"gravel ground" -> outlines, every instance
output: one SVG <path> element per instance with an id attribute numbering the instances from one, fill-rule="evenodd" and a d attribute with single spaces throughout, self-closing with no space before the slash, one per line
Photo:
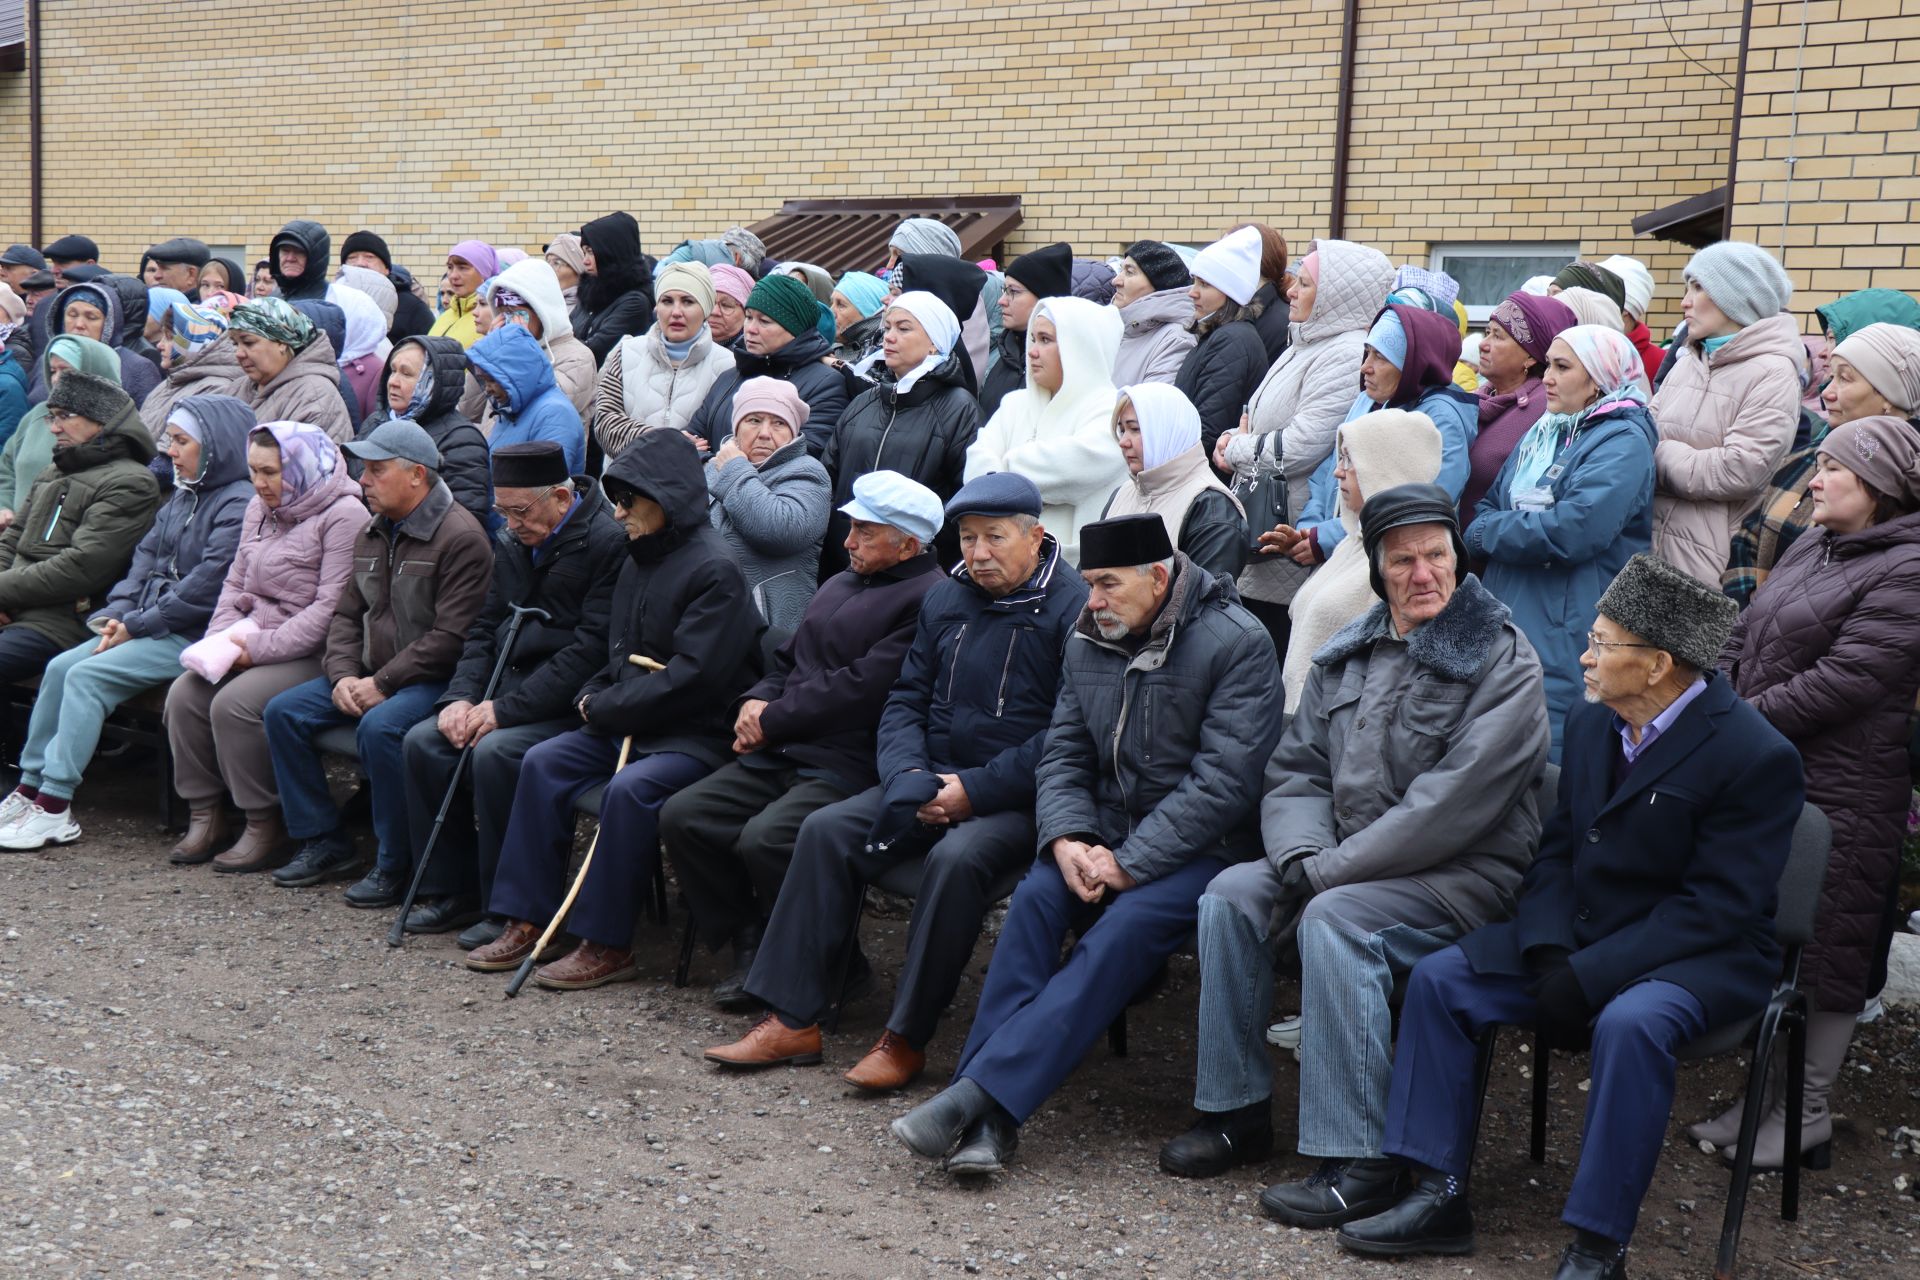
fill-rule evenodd
<path id="1" fill-rule="evenodd" d="M 702 957 L 687 990 L 670 986 L 675 938 L 643 924 L 640 984 L 503 1001 L 504 978 L 466 972 L 450 938 L 384 946 L 388 914 L 350 911 L 333 888 L 284 892 L 264 880 L 169 867 L 135 766 L 122 766 L 82 795 L 83 841 L 64 850 L 0 856 L 0 1273 L 11 1276 L 468 1276 L 876 1277 L 967 1276 L 1549 1277 L 1566 1232 L 1556 1221 L 1578 1135 L 1583 1060 L 1557 1062 L 1548 1163 L 1531 1165 L 1525 1142 L 1529 1057 L 1509 1040 L 1498 1060 L 1477 1172 L 1480 1251 L 1474 1258 L 1381 1265 L 1346 1257 L 1325 1236 L 1282 1229 L 1258 1216 L 1259 1188 L 1307 1167 L 1296 1155 L 1205 1184 L 1172 1180 L 1155 1169 L 1157 1145 L 1187 1123 L 1195 978 L 1191 958 L 1176 959 L 1166 987 L 1132 1013 L 1132 1055 L 1119 1060 L 1103 1044 L 1027 1130 L 1014 1168 L 992 1185 L 961 1186 L 893 1142 L 885 1122 L 931 1093 L 960 1046 L 963 1018 L 942 1029 L 927 1080 L 899 1100 L 859 1097 L 838 1078 L 879 1032 L 883 997 L 853 1006 L 822 1067 L 725 1077 L 698 1058 L 704 1045 L 734 1038 L 747 1024 L 705 1005 L 719 960 Z M 1920 1156 L 1896 1154 L 1899 1126 L 1920 1123 L 1920 1022 L 1902 1010 L 1863 1030 L 1845 1078 L 1833 1170 L 1809 1175 L 1799 1224 L 1777 1218 L 1777 1179 L 1759 1180 L 1741 1254 L 1744 1277 L 1920 1277 L 1920 1205 L 1894 1186 Z M 1689 1149 L 1676 1127 L 1632 1256 L 1635 1276 L 1709 1275 L 1727 1180 L 1716 1159 Z M 1690 1120 L 1737 1089 L 1745 1065 L 1728 1061 L 1683 1069 L 1678 1116 Z M 866 945 L 886 979 L 898 965 L 905 921 L 884 912 L 866 925 Z M 1282 1147 L 1290 1150 L 1297 1068 L 1277 1059 Z M 978 965 L 958 1001 L 970 1010 L 978 996 Z"/>

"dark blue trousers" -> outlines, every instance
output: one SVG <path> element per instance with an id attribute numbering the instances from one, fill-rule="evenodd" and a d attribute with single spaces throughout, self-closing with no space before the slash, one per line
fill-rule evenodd
<path id="1" fill-rule="evenodd" d="M 1212 878 L 1230 864 L 1216 858 L 1196 858 L 1169 875 L 1113 896 L 1105 907 L 1084 903 L 1067 887 L 1051 855 L 1042 854 L 1015 892 L 992 956 L 976 1015 L 954 1077 L 972 1079 L 1022 1124 L 1068 1076 L 1141 987 L 1194 931 L 1198 900 Z M 1063 963 L 1059 958 L 1067 935 L 1078 928 L 1081 935 Z"/>
<path id="2" fill-rule="evenodd" d="M 574 824 L 574 800 L 597 784 L 607 782 L 599 817 L 599 833 L 591 868 L 569 914 L 565 930 L 585 940 L 624 950 L 630 947 L 643 893 L 659 857 L 658 812 L 669 796 L 710 772 L 709 765 L 687 754 L 665 752 L 634 758 L 615 776 L 620 741 L 574 729 L 531 747 L 523 758 L 488 908 L 492 914 L 543 926 L 558 909 L 566 891 L 566 872 Z"/>
<path id="3" fill-rule="evenodd" d="M 1628 1242 L 1654 1171 L 1669 1120 L 1675 1085 L 1675 1049 L 1705 1030 L 1705 1009 L 1691 993 L 1672 983 L 1645 980 L 1624 990 L 1605 1006 L 1593 1024 L 1589 1091 L 1580 1161 L 1562 1217 L 1565 1224 Z M 1533 1023 L 1538 1005 L 1524 990 L 1527 978 L 1477 974 L 1456 945 L 1435 953 L 1414 967 L 1404 1001 L 1386 1123 L 1384 1152 L 1465 1180 L 1477 1108 L 1476 1041 L 1486 1026 Z"/>

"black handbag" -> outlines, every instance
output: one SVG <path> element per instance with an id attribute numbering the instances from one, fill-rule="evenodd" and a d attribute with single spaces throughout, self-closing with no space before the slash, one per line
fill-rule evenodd
<path id="1" fill-rule="evenodd" d="M 1270 456 L 1266 448 L 1261 448 L 1250 474 L 1237 469 L 1229 490 L 1240 503 L 1246 518 L 1248 556 L 1257 559 L 1261 554 L 1260 536 L 1272 531 L 1276 525 L 1287 523 L 1289 500 L 1287 478 L 1280 462 Z"/>

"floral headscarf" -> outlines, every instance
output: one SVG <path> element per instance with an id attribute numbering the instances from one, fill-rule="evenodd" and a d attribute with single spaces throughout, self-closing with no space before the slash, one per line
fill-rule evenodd
<path id="1" fill-rule="evenodd" d="M 190 303 L 183 300 L 173 305 L 166 315 L 169 339 L 176 358 L 183 357 L 217 340 L 228 329 L 228 319 L 217 307 Z"/>
<path id="2" fill-rule="evenodd" d="M 1591 323 L 1563 330 L 1557 340 L 1566 342 L 1600 391 L 1593 403 L 1572 414 L 1547 412 L 1532 426 L 1515 449 L 1515 467 L 1509 487 L 1510 496 L 1535 488 L 1559 454 L 1569 447 L 1587 421 L 1597 413 L 1629 404 L 1647 405 L 1651 397 L 1645 375 L 1644 363 L 1632 342 L 1619 330 Z"/>
<path id="3" fill-rule="evenodd" d="M 235 331 L 249 333 L 286 346 L 296 353 L 311 345 L 319 332 L 308 319 L 282 298 L 270 297 L 249 301 L 234 309 L 229 320 L 229 327 Z"/>
<path id="4" fill-rule="evenodd" d="M 336 443 L 318 426 L 293 421 L 281 420 L 262 424 L 249 434 L 250 441 L 261 435 L 269 436 L 281 454 L 283 490 L 282 507 L 290 506 L 325 483 L 343 465 L 343 457 Z"/>

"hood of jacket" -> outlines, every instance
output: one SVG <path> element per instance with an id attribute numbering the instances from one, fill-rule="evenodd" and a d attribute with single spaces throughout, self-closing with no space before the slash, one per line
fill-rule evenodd
<path id="1" fill-rule="evenodd" d="M 1374 248 L 1343 240 L 1323 239 L 1310 243 L 1308 253 L 1318 253 L 1318 281 L 1313 311 L 1305 321 L 1291 323 L 1291 343 L 1296 344 L 1317 342 L 1339 333 L 1367 330 L 1382 307 L 1396 272 L 1391 260 Z"/>
<path id="2" fill-rule="evenodd" d="M 125 405 L 103 429 L 99 435 L 84 443 L 67 448 L 57 448 L 53 454 L 54 463 L 64 474 L 73 474 L 125 458 L 143 465 L 151 462 L 157 453 L 155 442 L 140 417 L 137 408 L 129 398 Z"/>
<path id="3" fill-rule="evenodd" d="M 626 486 L 660 505 L 668 517 L 670 529 L 683 536 L 707 525 L 709 494 L 700 457 L 683 433 L 675 431 L 647 431 L 640 434 L 606 466 L 605 478 Z"/>
<path id="4" fill-rule="evenodd" d="M 629 290 L 649 291 L 649 284 L 636 220 L 622 210 L 586 223 L 579 232 L 583 245 L 592 249 L 595 256 L 595 272 L 581 278 L 580 296 L 589 313 L 600 311 Z"/>
<path id="5" fill-rule="evenodd" d="M 120 380 L 120 366 L 118 352 L 109 344 L 76 335 L 60 335 L 56 333 L 49 336 L 49 340 L 38 361 L 40 381 L 43 387 L 51 387 L 51 378 L 46 365 L 52 353 L 52 337 L 65 336 L 68 342 L 80 344 L 79 362 L 74 366 L 83 372 L 107 378 L 118 384 Z"/>
<path id="6" fill-rule="evenodd" d="M 1169 288 L 1148 294 L 1123 307 L 1118 308 L 1126 338 L 1137 338 L 1169 324 L 1184 327 L 1190 324 L 1194 317 L 1193 303 L 1187 288 Z"/>
<path id="7" fill-rule="evenodd" d="M 183 399 L 171 409 L 169 417 L 186 414 L 200 426 L 201 462 L 199 475 L 189 480 L 175 473 L 175 483 L 190 489 L 212 489 L 251 478 L 246 456 L 248 437 L 258 423 L 254 410 L 237 398 L 225 395 L 207 395 Z"/>
<path id="8" fill-rule="evenodd" d="M 933 294 L 948 306 L 963 327 L 979 304 L 988 273 L 974 263 L 940 254 L 905 254 L 900 258 L 902 291 L 922 290 Z"/>
<path id="9" fill-rule="evenodd" d="M 1375 318 L 1390 311 L 1399 318 L 1407 337 L 1407 355 L 1396 390 L 1387 402 L 1387 407 L 1402 408 L 1414 405 L 1431 390 L 1451 386 L 1461 350 L 1461 338 L 1456 321 L 1423 309 L 1403 304 L 1391 304 L 1380 309 Z"/>
<path id="10" fill-rule="evenodd" d="M 1836 345 L 1864 327 L 1874 323 L 1886 323 L 1920 331 L 1920 302 L 1903 292 L 1885 288 L 1870 288 L 1847 294 L 1815 309 L 1823 327 Z"/>
<path id="11" fill-rule="evenodd" d="M 550 265 L 542 258 L 529 257 L 504 269 L 490 282 L 493 289 L 504 288 L 524 298 L 541 323 L 543 341 L 550 344 L 572 334 L 572 324 L 560 285 Z"/>
<path id="12" fill-rule="evenodd" d="M 466 352 L 468 363 L 501 385 L 508 395 L 507 415 L 516 417 L 544 393 L 558 386 L 549 357 L 529 330 L 510 324 L 479 340 Z"/>
<path id="13" fill-rule="evenodd" d="M 1806 351 L 1793 317 L 1785 312 L 1763 319 L 1740 330 L 1725 345 L 1706 357 L 1709 369 L 1716 370 L 1765 355 L 1778 355 L 1791 361 L 1796 369 L 1803 369 L 1806 362 Z"/>
<path id="14" fill-rule="evenodd" d="M 375 417 L 383 413 L 394 417 L 386 400 L 386 388 L 392 373 L 394 357 L 404 348 L 411 345 L 420 347 L 425 355 L 425 369 L 433 375 L 433 383 L 427 404 L 417 420 L 430 421 L 456 411 L 464 388 L 467 368 L 467 352 L 455 338 L 418 336 L 404 339 L 395 344 L 384 365 L 378 390 L 379 405 Z"/>
<path id="15" fill-rule="evenodd" d="M 289 221 L 272 239 L 267 254 L 270 272 L 280 290 L 281 296 L 290 302 L 302 298 L 323 298 L 328 281 L 327 275 L 331 262 L 331 241 L 328 231 L 318 222 L 308 220 Z M 307 258 L 306 270 L 298 277 L 286 277 L 280 270 L 277 250 L 283 243 L 304 251 Z"/>
<path id="16" fill-rule="evenodd" d="M 55 294 L 49 306 L 48 339 L 64 333 L 65 312 L 69 303 L 77 297 L 103 307 L 105 318 L 100 341 L 115 349 L 122 345 L 125 326 L 125 312 L 119 291 L 109 278 L 66 286 Z M 116 382 L 118 365 L 116 360 Z"/>
<path id="17" fill-rule="evenodd" d="M 1434 483 L 1443 463 L 1443 436 L 1431 418 L 1423 413 L 1389 413 L 1383 411 L 1361 415 L 1337 428 L 1336 449 L 1344 446 L 1352 459 L 1355 483 L 1364 497 L 1398 486 Z M 1352 510 L 1343 491 L 1338 496 L 1339 518 L 1350 535 L 1360 534 L 1359 512 Z"/>
<path id="18" fill-rule="evenodd" d="M 346 338 L 346 318 L 344 310 L 336 305 L 317 298 L 295 300 L 289 304 L 309 320 L 317 330 L 326 336 L 334 351 L 336 360 L 345 348 Z"/>
<path id="19" fill-rule="evenodd" d="M 1063 376 L 1058 390 L 1050 393 L 1031 383 L 1007 396 L 1002 403 L 1002 411 L 1014 406 L 1023 415 L 1032 414 L 1037 432 L 1045 422 L 1077 422 L 1087 413 L 1111 414 L 1119 392 L 1110 377 L 1119 349 L 1122 327 L 1118 313 L 1112 307 L 1104 307 L 1076 298 L 1048 298 L 1039 303 L 1033 315 L 1038 318 L 1042 307 L 1055 326 Z"/>
<path id="20" fill-rule="evenodd" d="M 149 301 L 148 288 L 138 279 L 121 275 L 105 277 L 102 283 L 110 283 L 118 293 L 123 319 L 120 345 L 124 346 L 144 338 L 144 329 L 149 316 Z"/>

